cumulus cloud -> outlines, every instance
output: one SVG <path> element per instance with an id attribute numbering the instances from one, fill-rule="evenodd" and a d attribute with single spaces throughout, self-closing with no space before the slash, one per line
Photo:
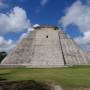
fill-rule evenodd
<path id="1" fill-rule="evenodd" d="M 9 6 L 3 2 L 3 0 L 0 0 L 0 8 L 3 8 Z"/>
<path id="2" fill-rule="evenodd" d="M 73 24 L 77 25 L 82 33 L 83 33 L 83 36 L 81 37 L 82 36 L 75 38 L 76 42 L 78 42 L 81 46 L 82 44 L 85 45 L 90 44 L 90 3 L 88 2 L 85 4 L 84 4 L 79 0 L 78 0 L 72 4 L 72 6 L 67 9 L 66 12 L 65 16 L 62 17 L 59 22 L 62 24 L 65 29 L 66 29 L 68 25 Z"/>
<path id="3" fill-rule="evenodd" d="M 30 34 L 30 32 L 34 30 L 33 26 L 32 28 L 31 26 L 30 29 L 29 27 L 26 33 L 22 33 L 22 34 L 17 42 L 17 45 L 19 43 Z"/>
<path id="4" fill-rule="evenodd" d="M 6 51 L 6 52 L 10 51 L 14 48 L 25 38 L 30 34 L 30 32 L 34 30 L 35 29 L 31 27 L 29 28 L 28 29 L 26 33 L 22 33 L 22 34 L 16 42 L 12 40 L 11 39 L 7 40 L 2 36 L 0 36 L 0 51 Z"/>
<path id="5" fill-rule="evenodd" d="M 48 2 L 48 0 L 41 0 L 41 6 L 45 6 Z"/>
<path id="6" fill-rule="evenodd" d="M 70 8 L 68 8 L 66 15 L 63 17 L 62 18 L 60 21 L 64 26 L 65 27 L 66 27 L 71 24 L 76 24 L 80 29 L 80 30 L 84 32 L 85 30 L 85 32 L 89 30 L 90 30 L 90 24 L 89 26 L 90 20 L 90 5 L 86 4 L 87 5 L 82 4 L 82 2 L 77 0 Z"/>
<path id="7" fill-rule="evenodd" d="M 12 10 L 9 12 L 5 14 L 1 13 L 0 14 L 0 33 L 14 32 L 19 32 L 29 28 L 30 26 L 30 22 L 28 18 L 27 17 L 25 10 L 19 7 L 14 7 L 13 10 Z"/>
<path id="8" fill-rule="evenodd" d="M 0 51 L 8 51 L 15 47 L 16 45 L 11 39 L 7 40 L 4 38 L 4 37 L 0 36 Z"/>
<path id="9" fill-rule="evenodd" d="M 22 33 L 22 34 L 16 42 L 10 39 L 6 40 L 3 36 L 0 36 L 0 52 L 3 51 L 9 52 L 10 51 L 18 45 L 18 43 L 19 43 L 25 38 L 29 35 L 30 32 L 34 30 L 34 29 L 30 27 L 30 29 L 29 27 L 26 33 Z"/>
<path id="10" fill-rule="evenodd" d="M 90 44 L 90 31 L 86 31 L 88 32 L 85 32 L 83 37 L 79 36 L 81 37 L 74 38 L 76 39 L 74 40 L 80 44 L 84 45 L 85 44 Z"/>
<path id="11" fill-rule="evenodd" d="M 0 7 L 5 7 L 6 5 L 0 1 Z"/>
<path id="12" fill-rule="evenodd" d="M 32 26 L 35 28 L 41 26 L 38 24 L 36 24 Z"/>
<path id="13" fill-rule="evenodd" d="M 11 12 L 4 13 L 0 13 L 0 51 L 9 51 L 10 50 L 18 44 L 27 34 L 29 32 L 32 30 L 30 20 L 28 18 L 25 10 L 17 6 L 15 7 L 11 10 L 9 11 Z M 17 41 L 13 41 L 12 39 L 8 39 L 8 40 L 5 38 L 4 38 L 3 34 L 6 34 L 10 32 L 14 32 L 15 33 L 24 31 L 25 29 L 26 31 L 26 33 L 23 33 Z"/>
<path id="14" fill-rule="evenodd" d="M 15 47 L 16 47 L 17 44 L 21 42 L 22 39 L 27 37 L 30 32 L 34 30 L 34 28 L 32 28 L 40 25 L 36 24 L 32 26 L 31 25 L 30 21 L 27 16 L 26 13 L 27 12 L 23 9 L 19 7 L 14 7 L 11 11 L 5 14 L 4 13 L 0 13 L 0 51 L 7 51 L 7 52 L 11 50 Z M 16 32 L 14 33 L 25 31 L 23 30 L 27 30 L 25 32 L 27 33 L 22 33 L 22 35 L 17 39 L 19 40 L 13 41 L 12 39 L 8 39 L 4 38 L 3 34 L 6 34 L 10 32 Z"/>
<path id="15" fill-rule="evenodd" d="M 34 28 L 41 26 L 38 24 L 34 24 L 33 26 L 28 28 L 27 32 L 22 34 L 19 39 L 18 42 L 19 43 L 30 34 L 30 32 L 34 30 Z"/>

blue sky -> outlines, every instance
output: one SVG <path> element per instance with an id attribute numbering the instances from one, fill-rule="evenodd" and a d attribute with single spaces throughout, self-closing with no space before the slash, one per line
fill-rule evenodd
<path id="1" fill-rule="evenodd" d="M 55 25 L 63 28 L 63 30 L 67 33 L 81 46 L 86 50 L 90 51 L 90 42 L 89 37 L 90 25 L 88 25 L 90 21 L 89 17 L 90 15 L 89 10 L 90 12 L 90 1 L 88 0 L 0 0 L 0 51 L 4 50 L 8 51 L 9 50 L 15 46 L 16 46 L 19 41 L 25 36 L 29 29 L 30 30 L 32 28 L 31 25 L 39 24 L 40 25 L 48 24 L 49 25 Z"/>
<path id="2" fill-rule="evenodd" d="M 22 8 L 26 11 L 28 17 L 33 24 L 36 24 L 37 23 L 41 25 L 41 24 L 45 24 L 58 25 L 58 21 L 62 15 L 63 16 L 65 13 L 65 11 L 64 11 L 66 7 L 69 7 L 72 3 L 76 1 L 77 0 L 46 0 L 47 2 L 43 5 L 41 5 L 42 0 L 6 0 L 8 1 L 3 0 L 10 6 L 8 8 L 4 8 L 0 10 L 2 12 L 0 13 L 5 12 L 5 13 L 7 12 L 13 8 L 14 7 L 18 6 Z"/>

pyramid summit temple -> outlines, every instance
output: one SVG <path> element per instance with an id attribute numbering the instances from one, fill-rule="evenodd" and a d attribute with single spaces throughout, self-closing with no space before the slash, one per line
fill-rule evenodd
<path id="1" fill-rule="evenodd" d="M 39 27 L 35 27 L 34 30 L 29 33 L 17 46 L 17 47 L 13 49 L 10 53 L 1 63 L 1 65 L 13 66 L 17 66 L 19 65 L 27 67 L 59 67 L 71 65 L 89 65 L 90 63 L 90 59 L 85 51 L 84 51 L 74 42 L 72 38 L 71 38 L 62 30 L 57 27 L 53 26 L 37 26 Z"/>

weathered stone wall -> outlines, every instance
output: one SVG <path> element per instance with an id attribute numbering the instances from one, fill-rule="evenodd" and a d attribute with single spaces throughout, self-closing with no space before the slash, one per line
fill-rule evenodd
<path id="1" fill-rule="evenodd" d="M 64 65 L 62 53 L 60 43 L 59 44 L 58 30 L 54 30 L 51 28 L 43 28 L 41 29 L 34 30 L 32 33 L 29 34 L 27 38 L 23 39 L 21 43 L 8 55 L 10 56 L 8 56 L 3 60 L 2 64 L 21 64 L 29 66 L 33 66 L 37 67 L 41 66 L 45 67 L 52 66 L 50 67 L 54 66 L 52 67 L 58 66 L 56 67 Z"/>
<path id="2" fill-rule="evenodd" d="M 36 65 L 43 66 L 50 66 L 48 65 L 53 66 L 57 66 L 64 65 L 62 54 L 59 42 L 58 31 L 56 30 L 52 30 L 52 28 L 47 29 L 49 28 L 43 28 L 43 30 L 41 29 L 42 30 L 37 30 L 36 37 L 33 43 L 34 50 L 34 54 L 30 63 L 32 65 L 38 66 Z"/>
<path id="3" fill-rule="evenodd" d="M 34 49 L 32 45 L 33 42 L 35 37 L 36 31 L 30 32 L 30 34 L 25 38 L 17 45 L 17 47 L 13 49 L 13 51 L 11 51 L 11 53 L 4 59 L 1 64 L 24 64 L 26 62 L 28 63 L 28 61 L 30 62 L 31 61 L 31 57 L 32 57 L 33 53 L 32 53 L 33 49 Z M 29 59 L 29 60 L 28 60 Z"/>
<path id="4" fill-rule="evenodd" d="M 85 52 L 73 41 L 70 37 L 66 37 L 68 36 L 63 32 L 64 33 L 59 32 L 59 35 L 61 43 L 62 49 L 64 56 L 66 64 L 67 65 L 86 65 L 90 64 L 90 60 L 87 55 L 86 52 Z"/>
<path id="5" fill-rule="evenodd" d="M 29 67 L 29 66 L 34 67 L 60 67 L 66 65 L 85 65 L 90 64 L 90 60 L 85 52 L 80 48 L 79 47 L 70 37 L 66 37 L 68 36 L 61 30 L 53 30 L 56 28 L 48 27 L 41 27 L 43 28 L 38 28 L 28 34 L 28 36 L 22 40 L 20 44 L 3 60 L 1 64 L 6 64 L 10 65 L 10 64 L 14 65 L 12 64 L 19 65 L 23 65 Z"/>

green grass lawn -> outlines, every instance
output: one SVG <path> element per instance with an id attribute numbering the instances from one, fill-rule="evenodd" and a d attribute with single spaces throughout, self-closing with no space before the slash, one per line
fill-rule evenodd
<path id="1" fill-rule="evenodd" d="M 41 69 L 37 68 L 39 69 L 34 68 L 36 69 L 32 68 L 31 69 L 29 68 L 0 68 L 0 77 L 2 80 L 2 78 L 10 81 L 23 80 L 33 80 L 37 81 L 44 82 L 52 83 L 60 85 L 64 87 L 90 87 L 90 66 L 80 66 L 76 67 L 78 66 L 74 67 L 60 68 L 51 68 L 43 69 L 39 68 Z"/>

